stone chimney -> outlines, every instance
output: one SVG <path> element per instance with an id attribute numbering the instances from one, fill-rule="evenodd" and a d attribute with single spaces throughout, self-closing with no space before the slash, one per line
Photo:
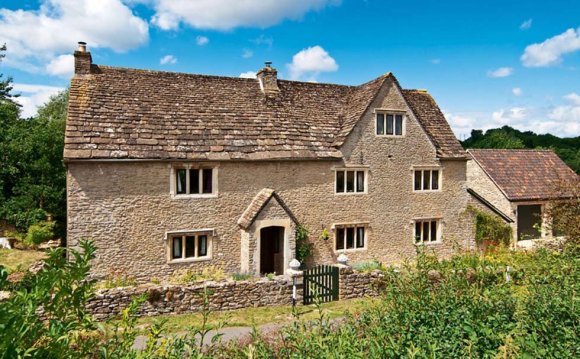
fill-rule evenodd
<path id="1" fill-rule="evenodd" d="M 90 74 L 91 70 L 92 58 L 90 52 L 87 51 L 86 42 L 78 42 L 78 47 L 74 54 L 75 61 L 74 62 L 75 70 L 75 74 L 83 75 Z"/>
<path id="2" fill-rule="evenodd" d="M 262 92 L 267 96 L 274 96 L 280 91 L 277 82 L 277 70 L 271 66 L 272 62 L 268 61 L 265 63 L 265 67 L 258 71 L 256 75 L 260 85 Z"/>

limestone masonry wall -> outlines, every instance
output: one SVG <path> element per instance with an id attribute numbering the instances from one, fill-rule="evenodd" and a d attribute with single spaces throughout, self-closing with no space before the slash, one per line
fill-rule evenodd
<path id="1" fill-rule="evenodd" d="M 292 280 L 285 278 L 270 280 L 264 279 L 257 281 L 232 281 L 210 282 L 186 286 L 182 285 L 147 285 L 99 290 L 95 296 L 87 303 L 87 310 L 98 319 L 103 320 L 119 314 L 121 310 L 129 306 L 134 298 L 144 295 L 146 299 L 137 312 L 137 316 L 150 316 L 166 314 L 181 314 L 199 311 L 203 304 L 205 287 L 209 294 L 209 307 L 214 310 L 231 310 L 244 308 L 283 305 L 290 305 L 292 293 Z M 367 296 L 374 296 L 378 293 L 373 289 L 375 283 L 383 278 L 383 274 L 379 271 L 368 273 L 358 273 L 349 268 L 342 268 L 340 272 L 339 289 L 339 299 L 348 299 Z M 302 304 L 302 278 L 297 278 L 297 303 Z"/>

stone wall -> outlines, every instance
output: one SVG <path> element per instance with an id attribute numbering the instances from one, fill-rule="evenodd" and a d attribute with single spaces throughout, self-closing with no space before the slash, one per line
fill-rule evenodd
<path id="1" fill-rule="evenodd" d="M 112 317 L 128 306 L 132 299 L 144 295 L 146 300 L 137 312 L 137 316 L 150 316 L 166 314 L 180 314 L 200 311 L 203 304 L 204 292 L 206 287 L 209 294 L 209 305 L 212 310 L 230 310 L 255 307 L 290 305 L 292 293 L 292 280 L 282 277 L 272 280 L 207 282 L 203 284 L 191 285 L 147 285 L 99 290 L 94 298 L 89 301 L 87 308 L 97 319 L 102 320 Z M 376 283 L 384 278 L 383 274 L 379 271 L 368 273 L 358 273 L 349 268 L 341 268 L 339 283 L 339 299 L 347 299 L 378 295 L 374 288 Z M 297 277 L 297 302 L 300 306 L 302 302 L 302 278 Z"/>

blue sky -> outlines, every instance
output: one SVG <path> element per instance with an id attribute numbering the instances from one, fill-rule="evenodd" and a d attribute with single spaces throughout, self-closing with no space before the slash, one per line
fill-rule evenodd
<path id="1" fill-rule="evenodd" d="M 580 136 L 580 0 L 525 1 L 454 1 L 410 0 L 397 1 L 359 0 L 189 0 L 46 0 L 42 1 L 2 0 L 0 4 L 0 43 L 8 43 L 7 57 L 0 67 L 0 72 L 13 77 L 26 114 L 32 114 L 36 106 L 68 83 L 72 69 L 72 53 L 78 40 L 87 41 L 95 63 L 108 65 L 231 76 L 250 76 L 268 60 L 273 61 L 282 78 L 346 84 L 360 84 L 389 71 L 395 74 L 403 87 L 427 89 L 436 99 L 459 137 L 464 138 L 474 128 L 492 128 L 506 124 L 524 130 L 568 136 Z"/>

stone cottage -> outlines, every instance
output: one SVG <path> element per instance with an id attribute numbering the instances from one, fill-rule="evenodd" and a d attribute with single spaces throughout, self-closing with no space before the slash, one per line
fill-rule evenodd
<path id="1" fill-rule="evenodd" d="M 471 149 L 467 151 L 472 159 L 468 164 L 468 179 L 470 190 L 482 196 L 498 210 L 500 215 L 512 226 L 514 237 L 514 242 L 524 246 L 530 246 L 532 240 L 551 238 L 558 235 L 550 230 L 549 219 L 546 215 L 546 207 L 550 201 L 565 198 L 567 192 L 557 189 L 579 182 L 579 176 L 570 168 L 551 150 L 509 150 L 487 149 Z"/>
<path id="2" fill-rule="evenodd" d="M 426 246 L 443 255 L 473 243 L 472 219 L 466 217 L 466 206 L 473 198 L 467 193 L 466 170 L 468 156 L 451 130 L 437 104 L 426 91 L 403 89 L 391 72 L 358 86 L 278 80 L 276 71 L 269 63 L 252 79 L 187 74 L 94 65 L 84 43 L 75 53 L 75 74 L 71 82 L 64 156 L 67 168 L 68 247 L 75 247 L 82 238 L 92 239 L 98 247 L 92 270 L 97 277 L 113 272 L 131 275 L 142 281 L 170 276 L 176 269 L 216 266 L 230 272 L 283 274 L 296 253 L 295 229 L 298 224 L 309 230 L 309 242 L 313 244 L 311 263 L 335 263 L 339 253 L 346 253 L 351 262 L 376 259 L 386 263 L 398 262 L 415 254 L 417 246 Z"/>

